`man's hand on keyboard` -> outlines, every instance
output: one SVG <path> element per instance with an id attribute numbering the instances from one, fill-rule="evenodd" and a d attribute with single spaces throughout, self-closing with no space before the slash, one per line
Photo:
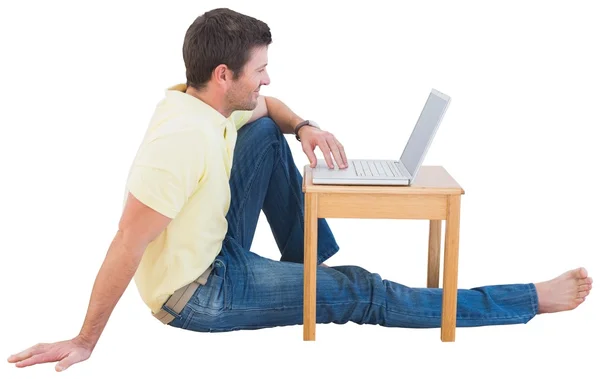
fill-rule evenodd
<path id="1" fill-rule="evenodd" d="M 343 146 L 332 133 L 312 127 L 304 127 L 299 132 L 299 134 L 304 152 L 309 159 L 311 168 L 317 167 L 317 160 L 314 151 L 318 145 L 323 153 L 326 162 L 329 168 L 334 168 L 333 158 L 340 169 L 348 168 L 348 164 L 344 148 Z"/>

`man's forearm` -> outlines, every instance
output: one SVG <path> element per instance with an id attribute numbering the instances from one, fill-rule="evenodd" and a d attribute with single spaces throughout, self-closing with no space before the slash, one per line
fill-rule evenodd
<path id="1" fill-rule="evenodd" d="M 277 99 L 272 97 L 265 97 L 265 101 L 267 106 L 267 110 L 270 118 L 278 125 L 284 134 L 292 134 L 294 131 L 294 127 L 304 120 L 297 115 L 288 107 L 284 103 Z"/>
<path id="2" fill-rule="evenodd" d="M 112 242 L 102 265 L 97 275 L 92 291 L 87 313 L 79 337 L 92 348 L 96 345 L 104 329 L 113 310 L 130 282 L 138 267 L 142 254 L 141 247 L 131 248 L 124 243 L 122 233 L 118 232 Z"/>

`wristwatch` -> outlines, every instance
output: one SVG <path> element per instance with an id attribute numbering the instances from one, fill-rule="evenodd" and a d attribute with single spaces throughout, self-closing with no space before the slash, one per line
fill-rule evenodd
<path id="1" fill-rule="evenodd" d="M 294 129 L 294 133 L 295 135 L 297 140 L 300 141 L 300 138 L 298 133 L 301 128 L 307 125 L 315 128 L 320 129 L 320 128 L 317 123 L 311 120 L 306 120 L 296 125 L 296 127 Z"/>

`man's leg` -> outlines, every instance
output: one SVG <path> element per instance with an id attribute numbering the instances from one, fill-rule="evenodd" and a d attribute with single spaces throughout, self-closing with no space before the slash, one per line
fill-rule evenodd
<path id="1" fill-rule="evenodd" d="M 263 211 L 273 233 L 274 238 L 282 255 L 281 261 L 302 263 L 304 254 L 304 195 L 302 191 L 302 176 L 295 164 L 287 141 L 277 125 L 270 118 L 264 117 L 239 129 L 234 155 L 233 165 L 230 179 L 231 203 L 227 218 L 229 225 L 228 235 L 234 238 L 244 247 L 250 250 L 261 210 Z M 323 262 L 337 252 L 339 248 L 325 219 L 319 219 L 318 224 L 318 264 Z"/>
<path id="2" fill-rule="evenodd" d="M 248 149 L 247 154 L 238 154 L 237 170 L 246 165 L 246 172 L 232 173 L 232 188 L 238 192 L 229 216 L 230 230 L 224 242 L 222 251 L 215 261 L 215 268 L 206 285 L 199 287 L 180 315 L 171 325 L 195 331 L 225 331 L 301 324 L 303 305 L 303 267 L 301 263 L 276 261 L 257 255 L 249 250 L 261 206 L 270 222 L 277 242 L 285 259 L 293 235 L 297 235 L 299 248 L 293 247 L 290 261 L 302 260 L 302 201 L 299 171 L 290 163 L 291 159 L 287 145 L 283 144 L 271 120 L 261 120 L 255 124 L 246 126 L 245 133 L 250 133 L 252 127 L 263 126 L 254 130 L 258 135 L 239 133 L 248 138 L 245 142 L 254 141 L 255 145 L 239 145 L 241 151 Z M 342 324 L 349 322 L 397 327 L 427 328 L 441 326 L 442 289 L 412 288 L 387 280 L 356 266 L 340 266 L 332 268 L 317 267 L 317 322 Z M 496 285 L 458 291 L 457 327 L 526 323 L 545 307 L 554 311 L 566 310 L 581 303 L 591 288 L 591 279 L 581 271 L 576 270 L 538 286 L 533 284 Z M 326 224 L 319 224 L 320 234 L 327 233 L 331 240 L 319 241 L 319 260 L 338 250 Z M 279 150 L 279 158 L 288 157 L 287 164 L 277 159 Z M 287 186 L 278 186 L 287 181 Z M 289 210 L 295 205 L 295 212 Z M 559 300 L 555 294 L 562 294 Z"/>
<path id="3" fill-rule="evenodd" d="M 182 312 L 181 317 L 172 325 L 190 330 L 218 332 L 245 329 L 253 329 L 302 324 L 303 310 L 303 264 L 272 260 L 253 253 L 240 245 L 232 237 L 227 237 L 215 265 L 215 269 L 206 286 L 201 286 Z M 380 325 L 390 327 L 425 328 L 441 327 L 442 288 L 410 288 L 398 283 L 382 279 L 379 275 L 355 266 L 317 267 L 317 323 L 348 323 Z M 591 288 L 591 279 L 584 270 L 573 270 L 551 281 L 536 285 L 532 283 L 484 286 L 467 290 L 459 288 L 457 307 L 457 327 L 469 327 L 491 325 L 524 324 L 530 321 L 538 313 L 546 311 L 561 311 L 571 309 L 582 303 Z"/>

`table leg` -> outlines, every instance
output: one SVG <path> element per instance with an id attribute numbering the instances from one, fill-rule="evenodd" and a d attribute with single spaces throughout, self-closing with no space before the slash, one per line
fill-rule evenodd
<path id="1" fill-rule="evenodd" d="M 440 253 L 441 239 L 441 220 L 430 220 L 429 237 L 428 262 L 427 279 L 427 288 L 438 288 L 439 286 Z"/>
<path id="2" fill-rule="evenodd" d="M 457 302 L 458 257 L 460 214 L 460 195 L 453 195 L 448 197 L 444 254 L 443 291 L 442 306 L 441 340 L 444 342 L 451 342 L 455 341 Z"/>
<path id="3" fill-rule="evenodd" d="M 304 341 L 314 341 L 316 332 L 316 280 L 317 258 L 317 235 L 318 231 L 317 226 L 317 207 L 318 195 L 309 193 L 305 193 L 305 219 L 304 242 L 304 304 L 303 317 Z"/>

